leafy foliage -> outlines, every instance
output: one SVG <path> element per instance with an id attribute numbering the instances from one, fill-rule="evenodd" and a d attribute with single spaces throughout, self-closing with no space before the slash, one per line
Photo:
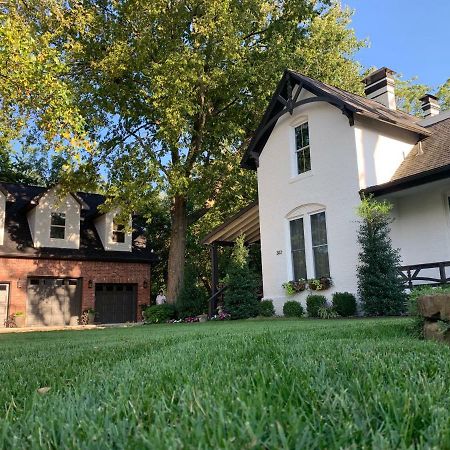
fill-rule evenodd
<path id="1" fill-rule="evenodd" d="M 145 322 L 155 324 L 160 323 L 164 323 L 171 319 L 175 318 L 176 314 L 176 309 L 174 305 L 165 303 L 167 304 L 155 305 L 146 308 L 143 312 Z"/>
<path id="2" fill-rule="evenodd" d="M 331 307 L 327 305 L 318 308 L 318 317 L 322 319 L 335 319 L 340 317 L 340 315 Z"/>
<path id="3" fill-rule="evenodd" d="M 394 315 L 402 313 L 405 308 L 406 296 L 402 281 L 398 275 L 397 269 L 400 265 L 400 259 L 399 250 L 393 249 L 389 234 L 391 219 L 389 214 L 393 206 L 386 201 L 380 202 L 370 198 L 364 198 L 358 209 L 358 213 L 361 219 L 358 234 L 358 241 L 360 245 L 359 264 L 357 269 L 358 283 L 358 290 L 364 311 L 368 315 Z"/>
<path id="4" fill-rule="evenodd" d="M 303 307 L 299 302 L 292 300 L 284 303 L 283 308 L 283 315 L 286 317 L 301 317 L 304 315 L 304 311 Z"/>
<path id="5" fill-rule="evenodd" d="M 316 318 L 319 317 L 319 309 L 326 306 L 327 302 L 326 297 L 322 295 L 308 295 L 308 296 L 306 300 L 308 317 Z"/>
<path id="6" fill-rule="evenodd" d="M 271 317 L 275 315 L 275 311 L 273 303 L 273 301 L 268 299 L 266 300 L 262 300 L 259 304 L 259 315 L 265 317 Z"/>
<path id="7" fill-rule="evenodd" d="M 188 317 L 196 316 L 202 314 L 209 309 L 207 303 L 208 295 L 206 290 L 198 285 L 198 277 L 193 267 L 188 267 L 184 281 L 184 285 L 181 291 L 176 303 L 178 314 L 181 319 Z"/>
<path id="8" fill-rule="evenodd" d="M 337 292 L 332 294 L 332 306 L 335 311 L 339 314 L 339 316 L 345 317 L 354 316 L 356 313 L 356 299 L 354 295 L 348 292 Z"/>
<path id="9" fill-rule="evenodd" d="M 225 282 L 227 288 L 224 295 L 224 309 L 231 314 L 232 319 L 241 319 L 258 316 L 259 306 L 257 296 L 258 281 L 256 275 L 253 273 L 248 264 L 248 250 L 245 246 L 244 237 L 240 236 L 236 241 L 235 246 L 233 250 L 231 263 L 229 269 Z"/>

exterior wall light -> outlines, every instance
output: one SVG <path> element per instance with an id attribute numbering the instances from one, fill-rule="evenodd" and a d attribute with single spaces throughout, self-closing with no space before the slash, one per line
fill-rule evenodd
<path id="1" fill-rule="evenodd" d="M 148 281 L 146 280 L 144 280 L 143 284 L 143 288 L 146 289 L 148 288 Z"/>
<path id="2" fill-rule="evenodd" d="M 88 282 L 88 288 L 93 288 L 93 281 L 91 278 Z"/>

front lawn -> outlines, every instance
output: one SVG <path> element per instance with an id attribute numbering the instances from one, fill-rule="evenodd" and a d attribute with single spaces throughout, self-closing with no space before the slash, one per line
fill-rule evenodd
<path id="1" fill-rule="evenodd" d="M 450 448 L 450 347 L 416 340 L 408 336 L 409 319 L 322 320 L 277 320 L 146 326 L 135 328 L 0 335 L 1 380 L 0 399 L 0 448 L 169 448 L 228 448 L 232 449 L 331 448 Z M 35 392 L 40 387 L 51 387 L 46 395 Z"/>

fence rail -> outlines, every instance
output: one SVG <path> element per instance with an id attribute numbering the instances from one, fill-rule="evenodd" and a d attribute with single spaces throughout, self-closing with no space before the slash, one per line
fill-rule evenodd
<path id="1" fill-rule="evenodd" d="M 409 288 L 413 288 L 414 286 L 428 284 L 446 284 L 450 282 L 450 277 L 447 277 L 446 268 L 450 266 L 450 261 L 444 261 L 440 262 L 427 263 L 423 264 L 409 265 L 399 267 L 399 273 L 404 282 Z"/>

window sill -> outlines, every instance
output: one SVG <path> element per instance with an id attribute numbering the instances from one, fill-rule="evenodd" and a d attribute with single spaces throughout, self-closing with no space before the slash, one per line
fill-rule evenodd
<path id="1" fill-rule="evenodd" d="M 295 183 L 302 180 L 309 178 L 313 176 L 313 172 L 311 171 L 309 171 L 304 173 L 296 175 L 297 176 L 292 177 L 289 181 L 290 184 Z"/>

